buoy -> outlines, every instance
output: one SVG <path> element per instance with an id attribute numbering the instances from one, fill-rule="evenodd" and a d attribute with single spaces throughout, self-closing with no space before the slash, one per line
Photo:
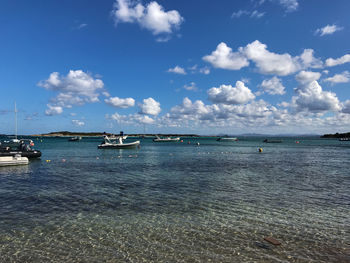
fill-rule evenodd
<path id="1" fill-rule="evenodd" d="M 66 159 L 62 159 L 62 162 L 66 162 Z"/>
<path id="2" fill-rule="evenodd" d="M 260 148 L 257 150 L 261 153 L 264 151 L 262 150 L 264 149 Z"/>
<path id="3" fill-rule="evenodd" d="M 179 142 L 183 142 L 183 140 L 182 140 Z"/>
<path id="4" fill-rule="evenodd" d="M 301 142 L 297 141 L 294 143 L 298 144 Z"/>
<path id="5" fill-rule="evenodd" d="M 201 144 L 198 142 L 195 144 L 198 146 Z"/>
<path id="6" fill-rule="evenodd" d="M 51 160 L 46 160 L 47 163 L 51 162 Z"/>

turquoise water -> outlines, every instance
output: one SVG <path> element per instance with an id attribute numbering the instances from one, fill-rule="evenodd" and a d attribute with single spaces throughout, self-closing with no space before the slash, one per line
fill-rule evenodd
<path id="1" fill-rule="evenodd" d="M 101 139 L 85 138 L 78 142 L 69 142 L 64 138 L 45 138 L 35 141 L 35 147 L 43 152 L 42 159 L 32 161 L 25 167 L 0 167 L 0 262 L 328 262 L 350 262 L 350 142 L 312 138 L 283 138 L 283 143 L 264 144 L 261 138 L 247 137 L 235 142 L 217 142 L 214 138 L 184 139 L 183 143 L 155 143 L 150 139 L 141 139 L 141 149 L 118 150 L 96 149 Z M 275 247 L 263 240 L 269 235 L 280 241 L 283 245 Z M 258 154 L 258 147 L 263 147 L 263 152 Z"/>

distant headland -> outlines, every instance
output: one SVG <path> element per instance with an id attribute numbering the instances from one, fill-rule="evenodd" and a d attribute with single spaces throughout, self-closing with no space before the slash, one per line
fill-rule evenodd
<path id="1" fill-rule="evenodd" d="M 323 138 L 350 138 L 350 132 L 346 133 L 341 133 L 329 134 L 325 134 L 322 136 L 320 137 Z"/>
<path id="2" fill-rule="evenodd" d="M 75 132 L 63 131 L 59 131 L 57 132 L 53 132 L 41 134 L 34 134 L 30 136 L 37 137 L 68 137 L 72 136 L 91 137 L 100 137 L 104 135 L 111 136 L 117 134 L 105 132 Z M 125 135 L 127 135 L 131 137 L 155 137 L 156 135 L 161 136 L 172 136 L 193 137 L 202 137 L 202 136 L 195 134 L 129 134 L 125 133 Z"/>

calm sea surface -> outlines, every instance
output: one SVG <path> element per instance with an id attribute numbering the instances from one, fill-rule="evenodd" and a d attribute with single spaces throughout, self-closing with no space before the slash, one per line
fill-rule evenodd
<path id="1" fill-rule="evenodd" d="M 312 138 L 283 138 L 283 143 L 262 143 L 263 138 L 247 137 L 235 142 L 217 142 L 214 138 L 184 139 L 183 143 L 155 143 L 150 139 L 141 139 L 141 149 L 118 150 L 96 149 L 101 139 L 95 138 L 84 138 L 78 142 L 68 142 L 66 138 L 52 138 L 34 139 L 35 148 L 42 150 L 42 158 L 30 161 L 29 166 L 13 167 L 0 167 L 0 262 L 328 262 L 350 262 L 350 142 Z M 281 246 L 275 246 L 263 240 L 269 235 L 282 242 Z M 258 154 L 258 147 L 263 147 L 263 152 Z"/>

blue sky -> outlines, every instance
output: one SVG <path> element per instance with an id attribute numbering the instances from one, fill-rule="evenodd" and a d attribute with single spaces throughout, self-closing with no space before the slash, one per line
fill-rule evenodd
<path id="1" fill-rule="evenodd" d="M 42 133 L 61 130 L 78 131 L 99 131 L 135 133 L 141 132 L 158 133 L 164 132 L 209 134 L 226 133 L 234 134 L 251 133 L 320 133 L 349 131 L 350 125 L 350 22 L 348 13 L 350 2 L 346 0 L 329 1 L 325 0 L 296 0 L 188 1 L 182 0 L 134 1 L 128 0 L 82 1 L 27 1 L 2 1 L 0 12 L 0 74 L 1 78 L 0 133 L 14 133 L 14 102 L 17 102 L 19 134 Z"/>

